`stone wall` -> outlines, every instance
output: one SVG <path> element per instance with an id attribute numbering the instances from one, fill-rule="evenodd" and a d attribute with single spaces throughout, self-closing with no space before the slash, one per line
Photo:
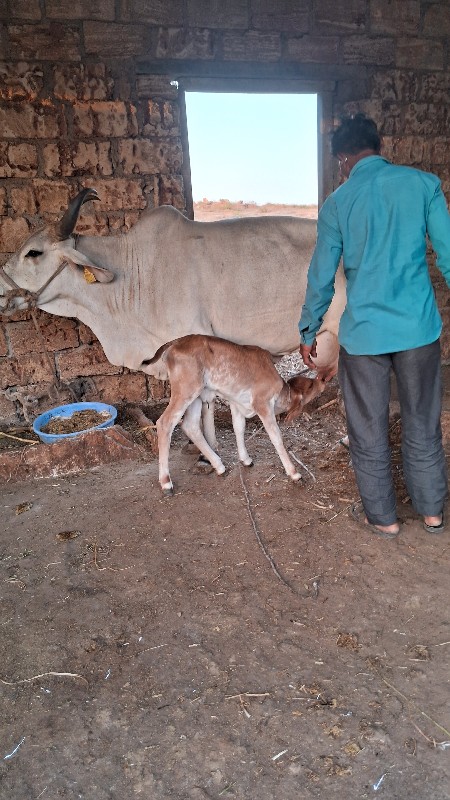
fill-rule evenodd
<path id="1" fill-rule="evenodd" d="M 0 258 L 4 262 L 40 220 L 56 220 L 80 187 L 95 186 L 102 200 L 84 207 L 77 230 L 82 233 L 127 231 L 144 209 L 167 203 L 189 213 L 191 199 L 186 168 L 182 94 L 176 82 L 196 81 L 212 90 L 219 80 L 251 91 L 251 86 L 303 87 L 320 92 L 326 87 L 330 114 L 324 121 L 325 130 L 340 112 L 362 110 L 375 118 L 384 134 L 385 153 L 395 161 L 437 172 L 450 199 L 449 101 L 450 97 L 450 2 L 429 0 L 169 0 L 0 0 Z M 84 399 L 145 402 L 162 398 L 165 387 L 144 375 L 110 366 L 92 332 L 79 322 L 38 314 L 43 339 L 36 332 L 28 313 L 0 322 L 0 421 L 10 425 L 46 407 L 53 369 Z M 443 281 L 437 276 L 436 287 L 447 330 L 449 315 Z M 450 358 L 449 333 L 444 336 L 444 357 Z M 43 353 L 45 340 L 51 362 Z"/>

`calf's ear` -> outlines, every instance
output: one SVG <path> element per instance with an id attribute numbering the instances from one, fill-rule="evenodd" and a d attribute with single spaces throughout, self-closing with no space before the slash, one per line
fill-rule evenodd
<path id="1" fill-rule="evenodd" d="M 77 250 L 64 243 L 58 243 L 58 249 L 65 258 L 75 267 L 87 268 L 93 275 L 96 281 L 103 283 L 107 283 L 113 281 L 115 276 L 113 272 L 107 268 L 99 266 L 95 264 L 83 254 Z"/>

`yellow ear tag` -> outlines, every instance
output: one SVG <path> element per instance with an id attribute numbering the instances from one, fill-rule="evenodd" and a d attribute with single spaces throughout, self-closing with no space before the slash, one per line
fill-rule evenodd
<path id="1" fill-rule="evenodd" d="M 84 277 L 87 283 L 93 283 L 97 281 L 96 277 L 93 273 L 89 268 L 85 266 L 83 271 L 84 273 Z"/>

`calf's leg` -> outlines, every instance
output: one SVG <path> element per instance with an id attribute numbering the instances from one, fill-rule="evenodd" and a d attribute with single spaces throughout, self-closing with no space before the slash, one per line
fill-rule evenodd
<path id="1" fill-rule="evenodd" d="M 216 452 L 210 446 L 202 432 L 201 427 L 202 401 L 198 396 L 189 406 L 186 410 L 181 425 L 182 429 L 189 438 L 198 448 L 202 454 L 210 463 L 218 475 L 223 475 L 226 470 L 225 466 Z"/>
<path id="2" fill-rule="evenodd" d="M 290 477 L 292 481 L 296 482 L 301 480 L 301 476 L 297 471 L 287 452 L 283 442 L 281 433 L 274 412 L 272 408 L 261 407 L 257 409 L 255 405 L 255 408 L 267 433 L 279 456 L 285 470 L 286 474 Z"/>
<path id="3" fill-rule="evenodd" d="M 169 468 L 169 453 L 172 434 L 175 427 L 181 420 L 186 409 L 192 400 L 192 398 L 183 402 L 176 399 L 173 394 L 168 405 L 156 423 L 158 439 L 159 463 L 159 482 L 165 495 L 173 495 L 173 484 L 170 477 Z"/>

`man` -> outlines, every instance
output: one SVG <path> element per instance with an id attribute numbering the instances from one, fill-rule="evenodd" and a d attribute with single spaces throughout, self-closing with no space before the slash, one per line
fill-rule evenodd
<path id="1" fill-rule="evenodd" d="M 315 337 L 334 293 L 334 278 L 342 255 L 347 283 L 347 304 L 340 322 L 339 380 L 346 411 L 350 451 L 361 502 L 352 507 L 352 516 L 372 531 L 387 538 L 394 538 L 399 532 L 388 435 L 391 368 L 396 377 L 402 422 L 402 451 L 405 480 L 414 509 L 423 517 L 425 530 L 438 533 L 444 529 L 444 505 L 448 489 L 440 421 L 442 388 L 439 338 L 442 326 L 426 261 L 427 235 L 437 255 L 437 265 L 450 287 L 450 217 L 438 177 L 416 169 L 392 164 L 380 155 L 381 141 L 374 121 L 361 114 L 345 119 L 332 135 L 332 154 L 338 158 L 344 183 L 327 198 L 319 214 L 317 243 L 309 269 L 307 291 L 299 325 L 302 358 L 307 366 L 314 369 Z"/>

